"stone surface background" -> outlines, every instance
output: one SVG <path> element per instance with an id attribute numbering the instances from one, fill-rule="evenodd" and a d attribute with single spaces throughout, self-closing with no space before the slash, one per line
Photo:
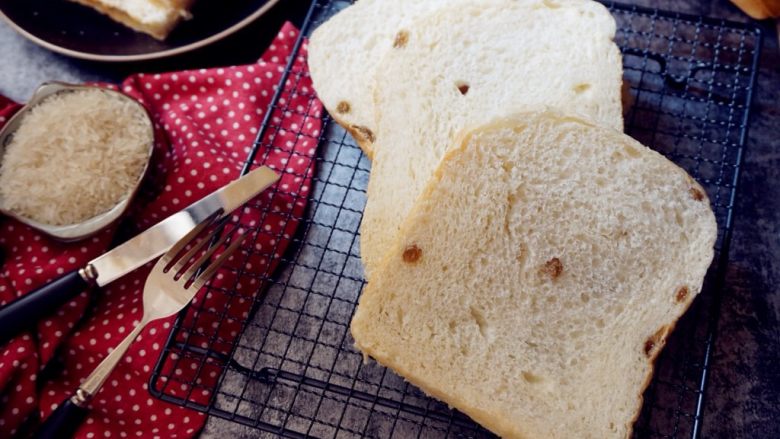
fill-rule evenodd
<path id="1" fill-rule="evenodd" d="M 760 23 L 765 36 L 754 106 L 737 205 L 729 268 L 706 403 L 703 438 L 780 438 L 780 53 L 774 22 Z M 18 100 L 25 100 L 40 83 L 47 80 L 79 81 L 117 81 L 127 74 L 136 71 L 160 71 L 250 62 L 258 57 L 284 18 L 301 15 L 307 2 L 285 1 L 256 24 L 215 47 L 162 62 L 111 65 L 73 60 L 47 51 L 25 40 L 4 23 L 0 25 L 0 53 L 4 54 L 0 67 L 0 93 Z M 703 1 L 643 0 L 623 0 L 628 3 L 739 21 L 749 20 L 726 0 Z M 202 437 L 265 437 L 257 431 L 216 419 L 210 419 Z"/>

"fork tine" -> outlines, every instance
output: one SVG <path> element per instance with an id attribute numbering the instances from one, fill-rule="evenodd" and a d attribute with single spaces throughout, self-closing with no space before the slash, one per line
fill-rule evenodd
<path id="1" fill-rule="evenodd" d="M 201 239 L 186 253 L 182 256 L 174 266 L 172 270 L 174 274 L 182 270 L 186 265 L 203 247 L 205 245 L 213 240 L 214 236 L 221 231 L 222 227 L 218 227 L 205 237 Z M 230 234 L 224 234 L 217 243 L 206 251 L 206 253 L 190 266 L 196 269 L 206 261 L 216 250 L 218 248 L 223 245 Z"/>
<path id="2" fill-rule="evenodd" d="M 220 210 L 205 219 L 197 225 L 166 252 L 160 259 L 159 263 L 164 267 L 168 267 L 178 253 L 184 248 L 199 234 L 216 219 L 220 217 Z"/>
<path id="3" fill-rule="evenodd" d="M 187 270 L 181 275 L 179 279 L 183 279 L 185 282 L 193 276 L 207 261 L 225 242 L 230 235 L 230 233 L 226 233 L 216 244 L 208 248 L 204 254 L 191 264 Z M 181 259 L 180 263 L 183 268 L 187 261 Z M 203 242 L 209 241 L 204 238 Z M 190 258 L 193 256 L 188 254 Z M 191 252 L 194 256 L 194 252 Z"/>
<path id="4" fill-rule="evenodd" d="M 245 233 L 236 238 L 226 250 L 214 261 L 195 279 L 190 287 L 198 290 L 213 276 L 220 267 L 228 258 L 237 249 L 247 236 Z"/>

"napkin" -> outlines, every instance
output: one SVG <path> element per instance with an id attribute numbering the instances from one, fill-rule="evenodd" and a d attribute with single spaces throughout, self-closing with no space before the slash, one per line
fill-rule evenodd
<path id="1" fill-rule="evenodd" d="M 299 33 L 292 24 L 286 23 L 261 59 L 256 64 L 158 74 L 139 74 L 128 77 L 118 89 L 142 103 L 154 118 L 157 141 L 150 171 L 126 219 L 119 225 L 130 230 L 108 229 L 87 240 L 64 245 L 7 217 L 0 217 L 0 304 L 4 304 L 93 259 L 108 249 L 117 232 L 125 236 L 141 231 L 237 178 L 274 94 Z M 303 215 L 313 173 L 313 160 L 321 127 L 322 105 L 314 98 L 306 68 L 304 43 L 294 62 L 293 73 L 287 81 L 279 104 L 285 108 L 271 115 L 272 124 L 251 167 L 269 165 L 282 175 L 280 182 L 234 214 L 234 220 L 250 233 L 243 253 L 226 264 L 243 270 L 223 270 L 212 282 L 213 288 L 234 291 L 234 295 L 198 293 L 185 326 L 191 327 L 190 342 L 200 344 L 218 340 L 213 349 L 229 352 L 230 343 L 240 335 L 241 323 L 250 310 L 252 297 L 263 292 L 259 274 L 272 273 Z M 0 348 L 0 437 L 11 437 L 34 428 L 39 419 L 45 419 L 132 329 L 142 316 L 142 291 L 152 263 L 89 295 L 85 292 L 36 325 L 35 330 L 19 336 Z M 150 395 L 147 382 L 175 321 L 173 317 L 150 324 L 140 335 L 90 405 L 90 413 L 75 436 L 81 438 L 105 437 L 188 438 L 198 433 L 205 421 L 204 414 L 158 400 Z M 173 356 L 163 366 L 182 380 L 164 393 L 204 402 L 210 397 L 208 389 L 218 378 L 219 366 Z M 0 96 L 0 124 L 4 123 L 20 106 Z M 204 386 L 191 390 L 185 382 L 198 378 Z"/>

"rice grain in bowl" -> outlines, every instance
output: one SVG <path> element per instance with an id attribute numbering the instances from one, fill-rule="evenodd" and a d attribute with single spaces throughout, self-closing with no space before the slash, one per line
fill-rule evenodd
<path id="1" fill-rule="evenodd" d="M 43 225 L 69 227 L 105 215 L 127 200 L 133 194 L 145 171 L 154 139 L 152 124 L 144 108 L 134 100 L 116 92 L 95 87 L 72 87 L 55 84 L 62 88 L 31 105 L 30 109 L 15 122 L 12 135 L 4 141 L 5 150 L 0 165 L 0 207 L 13 216 Z"/>

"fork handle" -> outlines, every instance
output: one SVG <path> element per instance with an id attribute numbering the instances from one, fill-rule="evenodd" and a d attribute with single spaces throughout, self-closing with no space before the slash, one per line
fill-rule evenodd
<path id="1" fill-rule="evenodd" d="M 87 408 L 79 405 L 73 401 L 72 397 L 61 403 L 58 407 L 46 420 L 40 427 L 33 437 L 36 439 L 49 439 L 72 438 L 77 430 L 84 420 L 89 412 Z"/>
<path id="2" fill-rule="evenodd" d="M 110 352 L 93 371 L 79 387 L 79 391 L 85 393 L 84 397 L 87 401 L 96 395 L 100 388 L 121 359 L 137 336 L 145 327 L 149 321 L 145 314 L 136 326 L 115 349 Z"/>
<path id="3" fill-rule="evenodd" d="M 97 392 L 126 352 L 137 336 L 144 328 L 149 321 L 145 314 L 136 326 L 114 350 L 109 353 L 93 371 L 81 385 L 74 396 L 63 402 L 41 426 L 34 436 L 35 439 L 64 438 L 72 437 L 88 413 L 87 405 Z"/>

